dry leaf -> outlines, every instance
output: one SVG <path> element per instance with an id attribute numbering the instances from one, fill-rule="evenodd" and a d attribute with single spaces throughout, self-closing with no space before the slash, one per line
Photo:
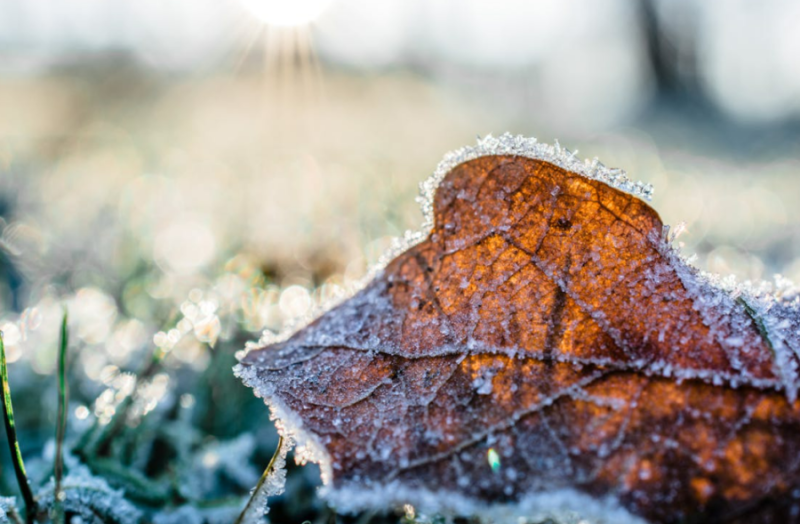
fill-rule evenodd
<path id="1" fill-rule="evenodd" d="M 433 203 L 433 226 L 428 237 L 397 256 L 363 290 L 283 342 L 248 352 L 236 371 L 267 400 L 286 430 L 301 434 L 328 476 L 329 498 L 347 510 L 405 501 L 436 511 L 463 513 L 492 511 L 563 518 L 566 509 L 596 521 L 715 522 L 796 522 L 800 511 L 800 403 L 796 400 L 800 318 L 798 300 L 720 284 L 687 265 L 672 248 L 658 214 L 641 200 L 605 182 L 637 190 L 614 172 L 579 162 L 561 150 L 506 136 L 448 158 Z"/>

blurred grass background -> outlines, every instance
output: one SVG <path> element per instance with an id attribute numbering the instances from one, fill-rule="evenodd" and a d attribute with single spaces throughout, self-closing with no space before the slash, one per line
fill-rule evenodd
<path id="1" fill-rule="evenodd" d="M 778 273 L 800 282 L 800 34 L 800 5 L 790 0 L 702 2 L 698 0 L 457 1 L 249 0 L 102 1 L 0 0 L 0 328 L 4 332 L 24 451 L 36 454 L 51 436 L 55 413 L 55 352 L 61 301 L 70 308 L 72 421 L 107 420 L 126 393 L 124 378 L 154 345 L 170 351 L 162 386 L 146 393 L 158 405 L 199 404 L 194 420 L 211 441 L 268 428 L 266 409 L 229 376 L 234 352 L 265 329 L 276 329 L 359 280 L 395 237 L 421 224 L 416 185 L 430 174 L 445 152 L 474 142 L 476 135 L 509 131 L 560 143 L 655 185 L 653 205 L 667 224 L 687 223 L 681 240 L 701 268 L 746 279 L 770 279 Z M 4 444 L 0 478 L 12 479 Z M 265 437 L 259 452 L 266 458 L 275 439 Z"/>

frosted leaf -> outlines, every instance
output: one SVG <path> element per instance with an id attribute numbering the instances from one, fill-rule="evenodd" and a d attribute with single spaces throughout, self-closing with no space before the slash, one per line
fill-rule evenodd
<path id="1" fill-rule="evenodd" d="M 557 522 L 672 521 L 705 516 L 779 519 L 799 509 L 792 494 L 800 473 L 800 403 L 797 398 L 800 351 L 800 300 L 795 289 L 783 281 L 772 286 L 743 284 L 699 272 L 681 257 L 656 212 L 637 197 L 648 197 L 650 189 L 597 162 L 581 163 L 562 146 L 542 146 L 532 140 L 506 136 L 448 155 L 427 186 L 429 223 L 421 240 L 416 236 L 356 294 L 296 333 L 279 336 L 245 354 L 235 372 L 267 402 L 282 431 L 303 441 L 323 471 L 326 498 L 344 512 L 408 503 L 428 513 L 475 515 L 510 523 L 521 515 L 539 515 Z"/>
<path id="2" fill-rule="evenodd" d="M 64 498 L 61 503 L 64 511 L 81 518 L 84 524 L 103 524 L 107 522 L 114 522 L 120 524 L 137 524 L 141 521 L 142 515 L 140 511 L 125 499 L 122 490 L 114 490 L 101 478 L 93 476 L 87 467 L 76 464 L 69 469 L 69 474 L 64 477 L 61 485 Z M 54 481 L 52 480 L 36 494 L 40 507 L 46 510 L 54 508 Z"/>

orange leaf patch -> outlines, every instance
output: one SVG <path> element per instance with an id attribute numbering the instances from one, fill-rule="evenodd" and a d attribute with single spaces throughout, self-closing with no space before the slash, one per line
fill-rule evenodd
<path id="1" fill-rule="evenodd" d="M 672 247 L 658 214 L 643 201 L 591 176 L 591 165 L 573 168 L 574 156 L 505 135 L 492 151 L 473 151 L 448 171 L 435 191 L 431 234 L 393 259 L 363 290 L 281 343 L 248 352 L 236 370 L 317 453 L 329 478 L 329 497 L 341 506 L 383 508 L 390 502 L 421 504 L 435 511 L 465 512 L 518 505 L 522 512 L 556 515 L 565 508 L 590 517 L 668 522 L 796 522 L 800 517 L 800 403 L 796 402 L 800 317 L 797 299 L 720 286 L 685 263 Z"/>

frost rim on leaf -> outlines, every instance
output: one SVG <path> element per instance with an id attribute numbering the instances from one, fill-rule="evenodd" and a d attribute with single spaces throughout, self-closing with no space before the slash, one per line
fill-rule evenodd
<path id="1" fill-rule="evenodd" d="M 516 502 L 487 505 L 459 494 L 446 491 L 433 491 L 410 488 L 396 480 L 382 486 L 343 488 L 327 491 L 325 498 L 337 511 L 348 514 L 357 512 L 367 507 L 376 507 L 376 503 L 383 504 L 385 508 L 400 507 L 407 503 L 411 504 L 417 512 L 428 515 L 457 516 L 469 515 L 479 517 L 479 522 L 488 524 L 507 523 L 602 524 L 646 524 L 646 520 L 632 514 L 624 508 L 612 497 L 595 498 L 572 489 L 565 488 L 528 495 Z"/>
<path id="2" fill-rule="evenodd" d="M 420 184 L 420 194 L 418 198 L 425 216 L 425 220 L 422 230 L 428 232 L 433 226 L 433 198 L 436 190 L 443 179 L 452 169 L 461 164 L 485 156 L 510 155 L 545 161 L 590 179 L 599 181 L 626 192 L 646 201 L 651 201 L 654 187 L 649 183 L 631 181 L 623 169 L 606 167 L 598 158 L 581 160 L 577 156 L 577 150 L 573 152 L 561 146 L 557 139 L 554 146 L 540 142 L 535 138 L 505 133 L 498 137 L 489 134 L 483 138 L 479 137 L 475 146 L 466 146 L 446 154 L 432 175 L 425 181 Z"/>
<path id="3" fill-rule="evenodd" d="M 413 246 L 423 241 L 434 227 L 433 203 L 436 190 L 447 174 L 459 165 L 481 157 L 500 155 L 509 155 L 544 161 L 593 180 L 602 182 L 648 202 L 652 199 L 654 188 L 648 183 L 631 181 L 623 169 L 607 167 L 596 157 L 591 160 L 580 160 L 577 153 L 561 146 L 557 139 L 554 146 L 540 142 L 536 138 L 505 133 L 498 137 L 489 134 L 482 138 L 478 137 L 475 146 L 465 146 L 456 150 L 446 153 L 431 176 L 419 184 L 420 193 L 417 200 L 425 217 L 420 231 L 407 231 L 402 239 L 397 239 L 367 276 L 367 280 L 371 280 L 373 276 L 396 256 Z"/>
<path id="4" fill-rule="evenodd" d="M 248 366 L 236 365 L 234 369 L 234 374 L 243 381 L 245 385 L 252 388 L 256 396 L 262 398 L 270 410 L 270 420 L 274 421 L 278 432 L 284 439 L 284 447 L 287 451 L 294 448 L 295 462 L 301 465 L 311 461 L 320 465 L 323 484 L 329 484 L 332 478 L 331 458 L 325 449 L 314 434 L 305 431 L 302 421 L 298 415 L 287 407 L 283 403 L 275 393 L 274 386 L 261 380 L 256 369 Z"/>

